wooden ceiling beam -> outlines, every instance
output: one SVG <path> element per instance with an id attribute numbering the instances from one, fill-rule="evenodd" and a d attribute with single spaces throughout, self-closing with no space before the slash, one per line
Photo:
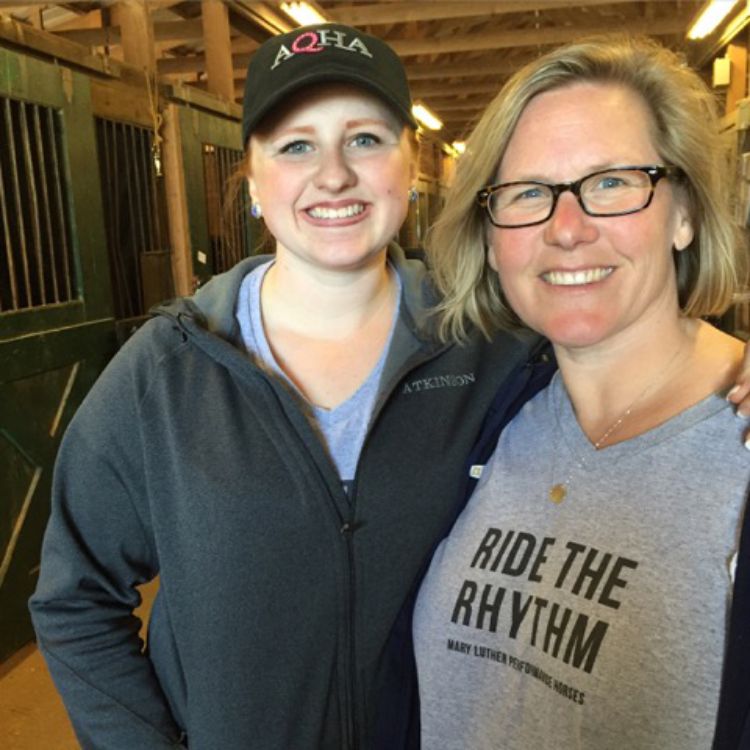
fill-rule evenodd
<path id="1" fill-rule="evenodd" d="M 460 35 L 442 39 L 429 38 L 421 39 L 394 39 L 388 40 L 390 46 L 401 56 L 446 54 L 461 52 L 544 46 L 562 44 L 590 35 L 610 33 L 612 28 L 606 24 L 586 27 L 580 26 L 518 30 L 514 31 L 499 31 Z M 684 34 L 692 15 L 683 14 L 675 17 L 642 21 L 630 21 L 622 30 L 632 34 L 647 34 L 653 36 Z"/>
<path id="2" fill-rule="evenodd" d="M 414 81 L 430 80 L 434 79 L 474 77 L 492 75 L 509 75 L 527 62 L 536 58 L 537 54 L 528 54 L 510 59 L 506 54 L 502 59 L 497 57 L 482 57 L 471 63 L 416 64 L 406 67 L 407 77 L 415 89 Z M 205 57 L 201 54 L 186 57 L 166 58 L 158 62 L 160 72 L 179 74 L 200 71 L 205 68 Z M 240 38 L 232 41 L 234 69 L 243 75 L 252 53 L 260 44 L 246 38 Z"/>
<path id="3" fill-rule="evenodd" d="M 96 53 L 92 53 L 88 48 L 61 38 L 50 32 L 35 29 L 25 24 L 18 23 L 0 13 L 0 46 L 32 50 L 44 57 L 63 61 L 71 66 L 103 77 L 117 79 L 128 85 L 146 89 L 147 79 L 142 68 Z"/>
<path id="4" fill-rule="evenodd" d="M 201 40 L 203 36 L 203 30 L 201 18 L 190 20 L 168 21 L 154 23 L 154 33 L 155 41 L 159 42 L 172 41 L 177 42 Z"/>
<path id="5" fill-rule="evenodd" d="M 243 4 L 230 1 L 227 5 L 231 25 L 236 31 L 248 38 L 249 42 L 255 47 L 274 33 L 291 29 L 291 26 L 275 15 L 262 3 Z M 168 42 L 177 43 L 201 40 L 203 35 L 201 18 L 176 21 L 162 21 L 153 23 L 154 37 L 157 42 Z M 64 30 L 56 33 L 59 37 L 87 46 L 119 45 L 121 41 L 119 26 L 108 27 Z M 263 6 L 249 8 L 244 5 Z"/>
<path id="6" fill-rule="evenodd" d="M 121 40 L 119 27 L 112 26 L 108 27 L 66 29 L 60 30 L 51 30 L 56 36 L 67 41 L 87 46 L 101 46 L 113 44 L 119 44 Z"/>
<path id="7" fill-rule="evenodd" d="M 202 39 L 203 33 L 201 18 L 194 20 L 188 20 L 157 22 L 153 24 L 155 42 L 181 42 Z M 119 44 L 121 39 L 119 26 L 113 26 L 94 29 L 80 29 L 60 31 L 54 31 L 55 35 L 63 39 L 87 46 L 99 46 Z"/>
<path id="8" fill-rule="evenodd" d="M 160 74 L 172 75 L 195 74 L 206 70 L 206 58 L 205 54 L 198 54 L 185 57 L 167 58 L 163 58 L 157 61 L 157 69 Z M 232 53 L 232 66 L 234 71 L 242 71 L 243 77 L 253 53 L 240 52 L 236 54 Z M 234 44 L 231 49 L 234 53 Z"/>
<path id="9" fill-rule="evenodd" d="M 0 44 L 35 50 L 38 54 L 67 61 L 74 65 L 101 74 L 119 76 L 124 66 L 116 60 L 105 60 L 99 55 L 93 54 L 86 48 L 68 41 L 48 32 L 37 30 L 25 24 L 19 23 L 0 13 Z"/>
<path id="10" fill-rule="evenodd" d="M 469 80 L 450 84 L 437 82 L 425 84 L 419 84 L 411 86 L 412 97 L 417 98 L 447 96 L 459 96 L 480 93 L 494 93 L 498 91 L 504 81 L 474 82 Z"/>
<path id="11" fill-rule="evenodd" d="M 481 111 L 473 115 L 467 115 L 466 117 L 453 119 L 447 118 L 441 118 L 441 122 L 443 123 L 444 131 L 450 131 L 451 133 L 455 133 L 460 130 L 462 134 L 467 135 L 473 130 L 473 126 L 477 123 L 481 115 Z"/>
<path id="12" fill-rule="evenodd" d="M 399 23 L 479 16 L 491 16 L 523 12 L 532 12 L 536 10 L 565 9 L 571 6 L 570 0 L 520 0 L 500 2 L 474 1 L 468 2 L 408 2 L 380 3 L 367 6 L 355 5 L 336 5 L 325 9 L 325 13 L 331 20 L 356 26 L 378 26 Z M 576 0 L 573 4 L 577 7 L 588 7 L 621 3 L 632 4 L 634 0 Z"/>
<path id="13" fill-rule="evenodd" d="M 101 9 L 95 9 L 84 15 L 79 15 L 71 16 L 71 18 L 55 25 L 54 28 L 47 28 L 44 30 L 57 32 L 61 31 L 79 29 L 77 30 L 101 28 L 102 24 L 102 13 Z"/>
<path id="14" fill-rule="evenodd" d="M 475 111 L 483 109 L 488 103 L 488 97 L 484 97 L 480 99 L 472 99 L 461 101 L 460 100 L 439 102 L 440 101 L 431 99 L 428 106 L 438 112 L 449 112 L 454 113 Z"/>
<path id="15" fill-rule="evenodd" d="M 8 5 L 2 4 L 0 7 L 0 13 L 1 13 L 10 17 L 11 16 L 20 14 L 24 16 L 28 13 L 29 9 L 29 4 L 16 4 Z"/>
<path id="16" fill-rule="evenodd" d="M 414 64 L 405 66 L 409 81 L 414 81 L 444 78 L 485 76 L 489 74 L 508 74 L 513 72 L 530 60 L 535 59 L 536 55 L 531 54 L 511 59 L 506 54 L 503 58 L 493 57 L 481 57 L 470 63 L 450 63 L 446 64 L 440 63 Z"/>
<path id="17" fill-rule="evenodd" d="M 257 41 L 261 42 L 275 34 L 289 32 L 294 26 L 270 7 L 270 3 L 258 2 L 244 2 L 240 0 L 224 0 L 229 8 L 232 25 L 241 33 Z"/>
<path id="18" fill-rule="evenodd" d="M 479 118 L 474 118 L 458 121 L 443 121 L 443 131 L 440 132 L 446 134 L 446 140 L 466 139 L 474 129 Z"/>

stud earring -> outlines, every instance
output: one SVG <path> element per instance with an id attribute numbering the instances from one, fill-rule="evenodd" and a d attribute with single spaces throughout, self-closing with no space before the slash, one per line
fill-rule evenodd
<path id="1" fill-rule="evenodd" d="M 256 202 L 252 202 L 250 210 L 251 216 L 256 219 L 260 219 L 262 216 L 262 209 L 260 204 Z"/>
<path id="2" fill-rule="evenodd" d="M 410 203 L 416 202 L 418 198 L 418 192 L 416 186 L 411 186 L 408 191 L 408 199 Z"/>

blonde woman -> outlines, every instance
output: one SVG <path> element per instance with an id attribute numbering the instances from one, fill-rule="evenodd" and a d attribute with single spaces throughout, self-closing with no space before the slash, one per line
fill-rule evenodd
<path id="1" fill-rule="evenodd" d="M 651 42 L 610 37 L 573 44 L 549 53 L 515 75 L 490 106 L 469 141 L 446 211 L 432 239 L 432 258 L 442 292 L 443 333 L 460 338 L 475 325 L 486 331 L 522 323 L 550 339 L 560 371 L 516 416 L 494 409 L 486 426 L 488 451 L 474 458 L 474 474 L 482 477 L 450 534 L 438 548 L 420 592 L 413 620 L 425 750 L 633 750 L 731 750 L 750 747 L 750 649 L 745 645 L 750 622 L 750 528 L 746 507 L 750 459 L 741 441 L 743 427 L 725 398 L 741 368 L 742 344 L 703 320 L 723 314 L 746 279 L 745 250 L 729 217 L 713 98 L 700 79 L 676 56 Z"/>

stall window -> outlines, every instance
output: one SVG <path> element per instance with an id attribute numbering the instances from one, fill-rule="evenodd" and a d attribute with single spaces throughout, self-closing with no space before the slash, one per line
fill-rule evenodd
<path id="1" fill-rule="evenodd" d="M 97 144 L 105 228 L 107 240 L 115 317 L 119 319 L 131 318 L 144 315 L 152 305 L 173 295 L 173 291 L 163 179 L 160 173 L 160 165 L 153 155 L 153 131 L 148 128 L 102 118 L 96 118 Z"/>
<path id="2" fill-rule="evenodd" d="M 245 180 L 234 178 L 237 167 L 243 155 L 242 151 L 205 143 L 203 147 L 203 166 L 206 191 L 206 211 L 212 261 L 212 270 L 214 274 L 224 272 L 252 253 L 250 238 L 249 198 Z"/>
<path id="3" fill-rule="evenodd" d="M 56 109 L 0 96 L 0 313 L 68 302 L 79 297 L 73 270 L 71 224 L 66 185 L 67 166 L 63 155 L 60 114 Z"/>

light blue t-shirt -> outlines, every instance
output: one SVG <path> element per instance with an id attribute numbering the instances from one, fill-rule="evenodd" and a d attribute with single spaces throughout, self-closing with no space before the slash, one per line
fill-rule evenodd
<path id="1" fill-rule="evenodd" d="M 596 451 L 580 428 L 560 377 L 530 401 L 505 429 L 473 495 L 451 533 L 437 551 L 418 598 L 413 625 L 420 686 L 424 750 L 703 750 L 711 747 L 718 701 L 735 554 L 750 474 L 750 456 L 743 446 L 744 421 L 737 419 L 723 398 L 713 395 L 660 426 L 630 440 Z M 559 505 L 550 501 L 550 487 L 565 481 L 569 493 Z"/>
<path id="2" fill-rule="evenodd" d="M 257 267 L 243 279 L 239 292 L 236 314 L 244 344 L 248 352 L 256 357 L 291 386 L 311 424 L 325 445 L 342 481 L 347 487 L 354 477 L 359 456 L 367 431 L 378 393 L 381 376 L 398 316 L 401 294 L 401 284 L 398 274 L 392 271 L 397 284 L 397 304 L 386 343 L 380 357 L 367 378 L 353 395 L 333 409 L 327 409 L 310 404 L 302 395 L 283 371 L 273 355 L 263 327 L 260 299 L 260 291 L 263 279 L 273 260 Z"/>

